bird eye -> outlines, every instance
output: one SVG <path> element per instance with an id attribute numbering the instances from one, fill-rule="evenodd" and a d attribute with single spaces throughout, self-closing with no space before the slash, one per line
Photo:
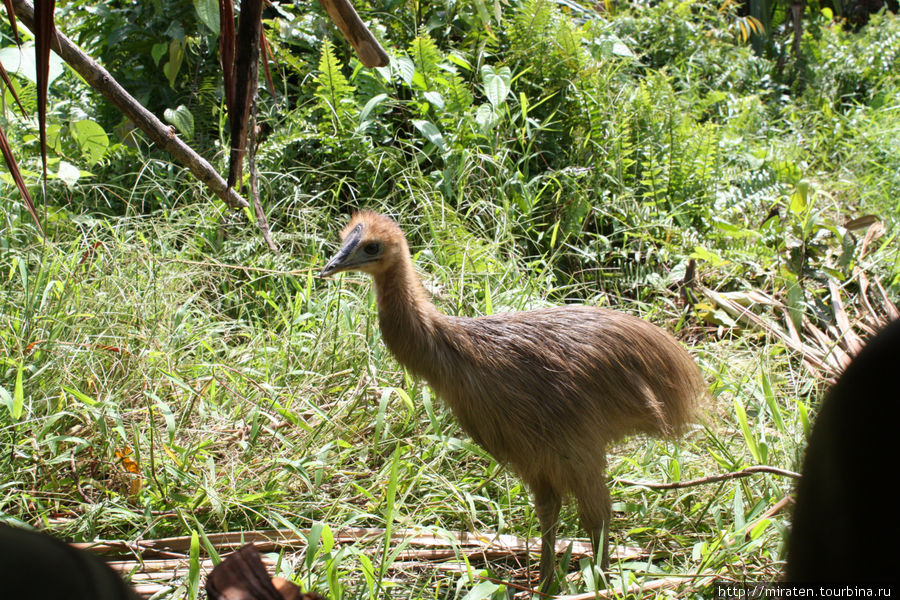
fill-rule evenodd
<path id="1" fill-rule="evenodd" d="M 363 252 L 369 256 L 374 256 L 378 254 L 381 249 L 381 244 L 374 242 L 366 244 L 363 248 Z"/>

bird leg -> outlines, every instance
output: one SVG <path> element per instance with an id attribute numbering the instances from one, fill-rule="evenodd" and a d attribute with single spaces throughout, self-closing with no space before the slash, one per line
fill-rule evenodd
<path id="1" fill-rule="evenodd" d="M 601 473 L 597 477 L 585 479 L 585 488 L 574 495 L 578 500 L 581 523 L 590 538 L 595 559 L 604 574 L 609 571 L 609 552 L 608 541 L 611 516 L 611 500 L 608 487 L 605 482 L 605 475 Z"/>
<path id="2" fill-rule="evenodd" d="M 561 508 L 561 496 L 553 487 L 545 483 L 533 486 L 535 497 L 535 507 L 541 528 L 541 549 L 540 570 L 541 590 L 547 592 L 556 579 L 555 546 L 559 515 Z"/>

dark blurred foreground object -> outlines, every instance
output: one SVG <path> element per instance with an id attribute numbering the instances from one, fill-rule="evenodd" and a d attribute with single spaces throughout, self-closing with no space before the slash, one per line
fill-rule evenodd
<path id="1" fill-rule="evenodd" d="M 31 600 L 53 599 L 80 600 L 137 600 L 137 596 L 116 573 L 98 557 L 86 551 L 74 548 L 48 535 L 0 524 L 0 598 L 27 598 Z"/>
<path id="2" fill-rule="evenodd" d="M 320 595 L 313 593 L 301 593 L 296 585 L 280 577 L 270 578 L 263 564 L 259 553 L 253 544 L 247 544 L 229 556 L 212 570 L 207 579 L 206 590 L 210 600 L 324 600 Z"/>
<path id="3" fill-rule="evenodd" d="M 898 460 L 898 408 L 900 404 L 900 320 L 895 320 L 880 332 L 860 351 L 825 397 L 809 441 L 797 495 L 791 534 L 789 538 L 786 579 L 792 582 L 814 582 L 871 583 L 897 580 L 900 569 L 900 531 L 898 527 L 897 494 L 890 487 Z"/>

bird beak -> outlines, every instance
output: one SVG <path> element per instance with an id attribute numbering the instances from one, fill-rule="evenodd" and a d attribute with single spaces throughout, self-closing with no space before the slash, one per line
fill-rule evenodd
<path id="1" fill-rule="evenodd" d="M 345 247 L 327 263 L 319 275 L 324 278 L 337 273 L 346 269 L 346 267 L 343 263 L 347 258 L 349 253 L 345 251 L 346 247 Z"/>
<path id="2" fill-rule="evenodd" d="M 345 239 L 342 247 L 336 255 L 328 262 L 320 273 L 320 277 L 326 277 L 351 268 L 355 265 L 351 258 L 362 237 L 362 225 L 358 225 Z"/>

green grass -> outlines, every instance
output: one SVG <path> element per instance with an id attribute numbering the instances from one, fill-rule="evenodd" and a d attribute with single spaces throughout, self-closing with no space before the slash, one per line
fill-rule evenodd
<path id="1" fill-rule="evenodd" d="M 40 528 L 74 541 L 197 536 L 193 563 L 159 598 L 193 598 L 199 557 L 210 552 L 205 535 L 273 528 L 294 530 L 310 542 L 307 550 L 280 554 L 278 572 L 333 598 L 504 598 L 515 591 L 496 582 L 524 585 L 524 566 L 513 560 L 473 561 L 471 575 L 401 561 L 398 547 L 383 544 L 393 530 L 420 528 L 445 536 L 461 531 L 536 536 L 539 529 L 527 488 L 466 437 L 426 384 L 409 378 L 381 344 L 372 286 L 363 276 L 317 279 L 351 208 L 371 207 L 394 215 L 408 233 L 418 269 L 442 311 L 470 316 L 570 302 L 609 306 L 645 317 L 677 334 L 700 363 L 714 398 L 702 423 L 678 443 L 634 438 L 613 449 L 609 470 L 614 502 L 613 543 L 643 548 L 649 557 L 613 564 L 612 589 L 672 576 L 684 582 L 657 595 L 705 596 L 706 575 L 721 581 L 771 581 L 782 573 L 789 510 L 766 514 L 793 490 L 794 480 L 767 473 L 675 490 L 653 490 L 624 481 L 668 482 L 706 477 L 761 464 L 796 471 L 826 382 L 776 337 L 743 325 L 698 297 L 692 307 L 681 303 L 677 283 L 695 258 L 698 284 L 723 292 L 764 291 L 824 328 L 830 323 L 829 280 L 857 294 L 856 268 L 881 281 L 895 300 L 900 288 L 898 106 L 898 20 L 887 16 L 859 35 L 825 29 L 803 42 L 809 88 L 776 76 L 775 62 L 734 41 L 724 16 L 704 5 L 641 7 L 576 28 L 568 15 L 542 2 L 516 3 L 496 39 L 482 44 L 480 24 L 456 37 L 434 30 L 434 50 L 419 30 L 392 25 L 395 59 L 413 44 L 444 67 L 416 64 L 421 82 L 347 68 L 342 112 L 323 118 L 321 93 L 292 87 L 300 101 L 260 107 L 270 126 L 260 157 L 264 199 L 281 252 L 273 256 L 243 214 L 229 214 L 184 173 L 147 151 L 119 148 L 72 188 L 51 180 L 52 201 L 44 202 L 49 240 L 41 242 L 3 181 L 0 252 L 0 521 Z M 510 95 L 491 99 L 484 74 L 458 65 L 511 66 Z M 866 230 L 847 233 L 844 222 L 875 213 L 886 229 L 860 254 Z M 589 560 L 574 561 L 565 593 L 591 591 L 596 577 Z M 337 543 L 335 534 L 348 526 L 386 529 L 376 542 Z M 573 506 L 563 509 L 560 536 L 583 537 Z M 412 119 L 440 126 L 445 147 L 424 139 Z M 643 53 L 639 60 L 609 53 L 613 40 Z M 387 96 L 361 124 L 362 108 L 379 93 Z M 426 101 L 434 90 L 448 91 L 443 109 Z M 844 58 L 873 66 L 857 70 L 842 67 Z M 871 43 L 885 60 L 867 61 Z M 490 103 L 494 122 L 476 111 Z"/>
<path id="2" fill-rule="evenodd" d="M 380 343 L 370 283 L 354 276 L 326 282 L 313 277 L 330 249 L 319 236 L 296 237 L 297 252 L 288 259 L 261 255 L 245 269 L 204 258 L 181 231 L 198 216 L 191 210 L 166 215 L 99 221 L 78 240 L 27 245 L 6 254 L 2 339 L 3 386 L 17 410 L 0 409 L 4 482 L 0 510 L 9 521 L 52 527 L 57 534 L 75 539 L 153 537 L 266 528 L 415 527 L 534 536 L 538 529 L 526 489 L 467 439 L 424 384 L 408 379 Z M 695 478 L 762 463 L 796 470 L 804 433 L 798 402 L 809 406 L 820 389 L 776 346 L 745 337 L 717 340 L 708 337 L 691 345 L 714 389 L 715 403 L 705 425 L 677 444 L 634 439 L 614 451 L 609 477 L 656 482 Z M 760 474 L 749 479 L 668 492 L 615 486 L 614 541 L 643 547 L 665 558 L 621 565 L 623 578 L 709 572 L 735 577 L 774 578 L 779 571 L 787 515 L 779 514 L 745 540 L 743 527 L 792 490 L 793 481 Z M 445 311 L 469 314 L 532 306 L 541 288 L 520 268 L 481 271 L 474 257 L 466 274 L 433 261 L 448 249 L 436 239 L 417 256 Z M 369 589 L 362 564 L 368 559 L 383 576 L 388 553 L 366 545 L 346 548 L 337 561 L 345 597 L 365 596 Z M 393 586 L 391 597 L 432 597 L 436 584 L 453 597 L 457 578 L 420 569 Z M 339 595 L 328 561 L 322 557 L 297 563 L 289 573 L 309 587 Z M 652 306 L 606 297 L 601 301 L 672 326 L 681 316 L 665 302 Z M 561 535 L 581 537 L 573 509 L 565 510 Z M 135 461 L 140 473 L 128 473 L 122 452 Z M 745 432 L 737 419 L 736 405 L 749 417 Z M 481 250 L 499 252 L 499 245 L 482 238 Z M 337 227 L 323 225 L 322 236 L 333 236 Z M 290 272 L 272 264 L 284 260 L 294 268 Z"/>

